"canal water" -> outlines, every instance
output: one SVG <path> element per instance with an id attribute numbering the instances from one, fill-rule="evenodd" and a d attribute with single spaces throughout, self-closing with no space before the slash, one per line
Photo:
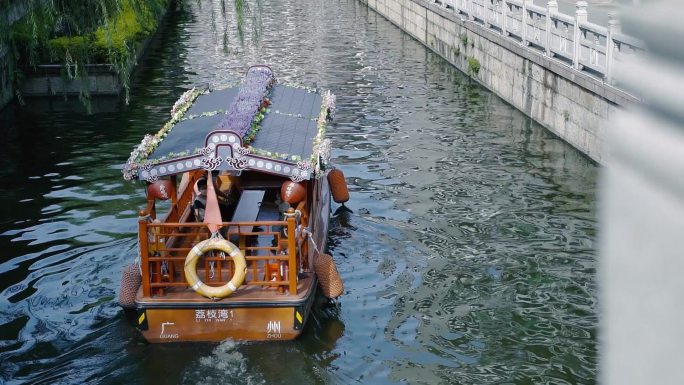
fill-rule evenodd
<path id="1" fill-rule="evenodd" d="M 75 384 L 588 384 L 597 382 L 596 166 L 571 148 L 355 0 L 267 0 L 247 2 L 241 17 L 236 16 L 233 2 L 226 2 L 226 20 L 220 2 L 186 0 L 166 18 L 160 39 L 154 43 L 135 76 L 129 106 L 119 100 L 97 99 L 89 116 L 75 103 L 56 99 L 31 101 L 23 108 L 12 107 L 2 112 L 0 153 L 0 383 Z M 271 64 L 280 81 L 332 90 L 337 96 L 338 114 L 330 129 L 334 161 L 345 173 L 351 190 L 350 213 L 333 217 L 329 244 L 346 285 L 339 310 L 318 310 L 300 339 L 292 342 L 148 345 L 132 330 L 116 303 L 120 270 L 133 260 L 136 249 L 136 212 L 144 203 L 142 186 L 124 181 L 119 168 L 144 134 L 154 132 L 169 118 L 170 107 L 183 91 L 197 84 L 235 84 L 250 64 Z"/>

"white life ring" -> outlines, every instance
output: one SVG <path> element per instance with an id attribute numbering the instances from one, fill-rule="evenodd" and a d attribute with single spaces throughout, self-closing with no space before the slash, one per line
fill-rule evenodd
<path id="1" fill-rule="evenodd" d="M 185 261 L 184 269 L 186 281 L 195 292 L 208 298 L 224 298 L 230 295 L 243 283 L 246 273 L 246 263 L 244 255 L 237 246 L 227 240 L 219 238 L 210 238 L 199 243 L 192 248 L 188 254 Z M 235 267 L 235 271 L 231 280 L 225 285 L 217 287 L 207 285 L 200 280 L 196 271 L 196 267 L 199 257 L 211 250 L 217 250 L 222 251 L 230 256 L 233 260 Z"/>

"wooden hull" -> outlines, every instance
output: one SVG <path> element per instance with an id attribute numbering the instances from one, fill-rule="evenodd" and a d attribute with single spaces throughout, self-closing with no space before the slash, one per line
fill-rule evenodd
<path id="1" fill-rule="evenodd" d="M 200 341 L 205 342 L 219 342 L 227 339 L 240 340 L 291 340 L 296 338 L 301 334 L 311 308 L 302 305 L 301 307 L 261 307 L 239 308 L 203 308 L 199 307 L 192 309 L 181 308 L 173 309 L 142 309 L 138 311 L 139 323 L 138 328 L 143 336 L 148 342 L 157 343 Z"/>
<path id="2" fill-rule="evenodd" d="M 317 283 L 314 278 L 310 289 L 299 300 L 261 301 L 251 301 L 247 302 L 238 300 L 202 301 L 191 303 L 147 301 L 138 304 L 136 320 L 138 330 L 148 342 L 155 343 L 184 342 L 192 341 L 217 342 L 228 339 L 265 341 L 270 340 L 291 340 L 297 338 L 303 330 L 315 297 Z"/>
<path id="3" fill-rule="evenodd" d="M 306 247 L 310 242 L 298 242 L 295 236 L 288 237 L 284 234 L 296 235 L 297 220 L 313 228 L 310 241 L 323 250 L 326 244 L 330 210 L 330 194 L 326 178 L 321 178 L 319 183 L 308 192 L 312 197 L 308 202 L 299 204 L 302 210 L 311 214 L 295 220 L 294 209 L 284 221 L 263 220 L 251 221 L 233 221 L 221 224 L 229 231 L 225 234 L 243 254 L 247 264 L 245 280 L 233 293 L 222 299 L 209 299 L 195 292 L 185 279 L 184 267 L 189 251 L 200 241 L 208 236 L 205 225 L 188 220 L 189 206 L 183 201 L 176 206 L 186 208 L 178 215 L 161 223 L 140 222 L 141 268 L 142 284 L 135 297 L 135 325 L 149 343 L 162 343 L 196 341 L 219 342 L 227 339 L 264 341 L 273 340 L 292 340 L 300 335 L 308 318 L 318 288 L 318 280 L 312 266 L 318 252 L 315 247 Z M 215 286 L 226 285 L 233 275 L 235 266 L 231 258 L 214 254 L 207 254 L 194 270 L 203 283 Z M 240 203 L 257 190 L 244 190 L 235 210 L 239 212 Z M 263 206 L 259 204 L 256 211 L 263 212 Z M 264 191 L 273 187 L 266 185 Z"/>

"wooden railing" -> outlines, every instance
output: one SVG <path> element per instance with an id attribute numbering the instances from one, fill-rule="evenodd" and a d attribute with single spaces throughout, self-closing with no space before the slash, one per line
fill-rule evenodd
<path id="1" fill-rule="evenodd" d="M 587 1 L 577 1 L 575 17 L 558 12 L 558 5 L 555 0 L 549 1 L 546 8 L 535 5 L 531 0 L 434 0 L 436 2 L 469 20 L 516 41 L 532 50 L 556 59 L 575 70 L 585 72 L 602 80 L 611 85 L 615 84 L 613 76 L 616 67 L 620 65 L 627 56 L 637 54 L 645 49 L 643 43 L 636 39 L 622 34 L 620 30 L 620 23 L 611 12 L 607 27 L 597 25 L 587 21 Z"/>
<path id="2" fill-rule="evenodd" d="M 239 247 L 245 257 L 247 265 L 247 273 L 243 285 L 256 285 L 266 287 L 272 287 L 280 292 L 287 290 L 290 294 L 297 294 L 297 271 L 302 260 L 298 254 L 295 236 L 296 223 L 293 216 L 284 221 L 240 222 L 227 222 L 222 224 L 222 235 Z M 154 223 L 142 218 L 139 222 L 139 237 L 141 261 L 143 296 L 164 295 L 168 289 L 176 287 L 184 288 L 188 287 L 183 269 L 187 255 L 192 247 L 211 236 L 204 223 Z M 233 274 L 234 265 L 231 258 L 212 251 L 197 267 L 200 280 L 211 286 L 220 286 L 229 282 Z M 292 236 L 286 238 L 284 228 Z"/>

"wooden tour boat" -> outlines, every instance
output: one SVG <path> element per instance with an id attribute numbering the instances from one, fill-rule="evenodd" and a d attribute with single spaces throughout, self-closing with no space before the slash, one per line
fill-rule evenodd
<path id="1" fill-rule="evenodd" d="M 277 84 L 270 67 L 252 66 L 239 86 L 215 91 L 193 89 L 185 93 L 173 107 L 170 119 L 156 135 L 147 135 L 131 155 L 123 170 L 125 180 L 144 180 L 147 202 L 139 217 L 139 257 L 123 270 L 119 304 L 134 314 L 135 324 L 147 341 L 156 342 L 243 340 L 285 340 L 295 338 L 302 332 L 319 285 L 326 296 L 333 298 L 342 294 L 342 284 L 331 257 L 323 253 L 327 239 L 331 192 L 336 202 L 343 203 L 349 197 L 342 173 L 330 167 L 330 140 L 325 138 L 326 123 L 334 116 L 334 96 L 330 93 Z"/>

